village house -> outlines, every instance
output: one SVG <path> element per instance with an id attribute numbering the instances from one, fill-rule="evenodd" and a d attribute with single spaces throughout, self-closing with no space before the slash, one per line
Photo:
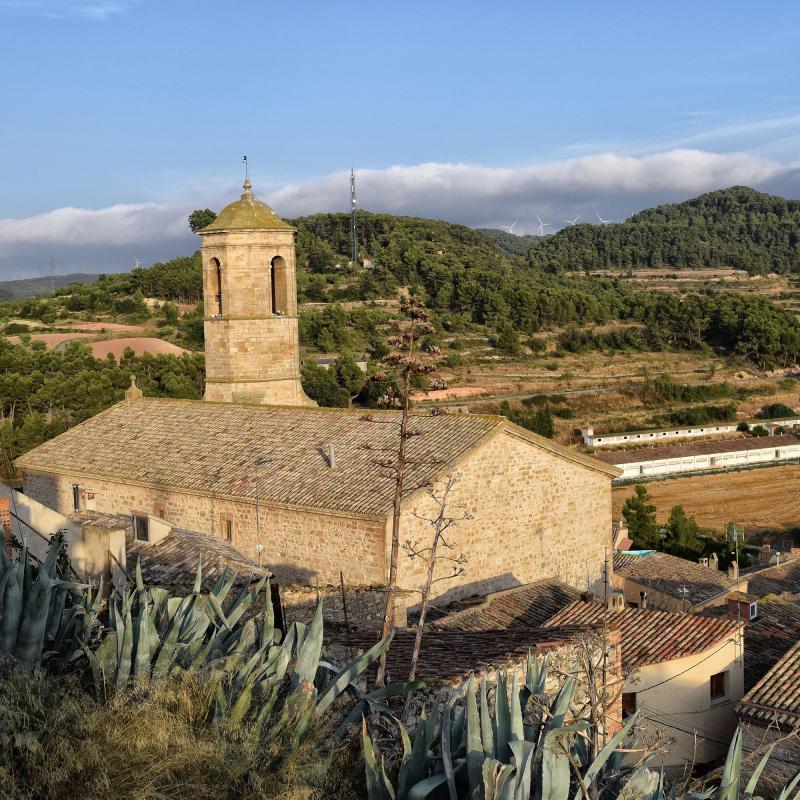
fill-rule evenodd
<path id="1" fill-rule="evenodd" d="M 226 207 L 212 224 L 202 230 L 207 380 L 204 401 L 144 398 L 133 385 L 122 402 L 22 456 L 16 463 L 23 472 L 25 495 L 64 515 L 95 511 L 129 517 L 137 540 L 147 541 L 158 524 L 217 537 L 274 574 L 281 583 L 384 585 L 388 578 L 394 480 L 376 461 L 397 446 L 398 411 L 374 412 L 369 422 L 362 411 L 318 408 L 304 395 L 299 376 L 300 358 L 293 229 L 255 198 L 248 180 L 240 199 Z M 463 414 L 435 415 L 423 412 L 412 415 L 407 487 L 421 487 L 403 498 L 402 540 L 429 542 L 432 526 L 422 518 L 435 511 L 423 488 L 452 472 L 460 477 L 450 500 L 450 510 L 472 515 L 452 529 L 451 544 L 468 559 L 463 576 L 433 584 L 445 600 L 555 577 L 580 590 L 601 588 L 611 519 L 611 481 L 619 469 L 533 434 L 501 417 Z M 424 580 L 425 563 L 400 556 L 399 588 L 416 590 Z"/>
<path id="2" fill-rule="evenodd" d="M 613 584 L 623 592 L 626 606 L 633 608 L 649 608 L 690 613 L 695 613 L 712 606 L 724 606 L 731 591 L 748 591 L 748 577 L 739 573 L 737 565 L 733 564 L 726 572 L 717 568 L 718 561 L 715 555 L 700 562 L 691 561 L 667 553 L 647 550 L 648 551 L 614 552 Z"/>
<path id="3" fill-rule="evenodd" d="M 601 603 L 577 601 L 557 612 L 544 627 L 603 626 L 620 632 L 622 646 L 622 667 L 625 678 L 622 700 L 623 714 L 629 714 L 640 709 L 642 721 L 655 732 L 662 734 L 670 744 L 668 750 L 654 757 L 654 764 L 682 768 L 688 760 L 704 765 L 725 753 L 736 724 L 734 708 L 743 693 L 743 624 L 728 618 L 715 619 L 691 614 L 632 608 L 608 609 Z"/>

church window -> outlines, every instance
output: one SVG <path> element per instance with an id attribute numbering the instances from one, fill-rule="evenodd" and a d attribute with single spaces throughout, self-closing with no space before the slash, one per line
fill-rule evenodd
<path id="1" fill-rule="evenodd" d="M 80 488 L 78 483 L 72 485 L 72 495 L 73 511 L 77 513 L 80 511 Z"/>
<path id="2" fill-rule="evenodd" d="M 273 314 L 286 315 L 288 308 L 287 277 L 286 262 L 282 257 L 277 256 L 272 259 L 270 269 L 271 307 Z"/>
<path id="3" fill-rule="evenodd" d="M 233 519 L 231 515 L 227 514 L 222 514 L 220 517 L 220 528 L 222 537 L 229 543 L 233 543 Z"/>
<path id="4" fill-rule="evenodd" d="M 149 540 L 149 521 L 147 516 L 137 516 L 135 515 L 133 519 L 134 527 L 134 536 L 137 541 L 148 542 Z"/>
<path id="5" fill-rule="evenodd" d="M 209 315 L 221 316 L 223 312 L 222 283 L 222 278 L 221 265 L 218 259 L 212 258 L 210 262 L 209 287 L 209 299 L 210 303 L 209 310 Z"/>

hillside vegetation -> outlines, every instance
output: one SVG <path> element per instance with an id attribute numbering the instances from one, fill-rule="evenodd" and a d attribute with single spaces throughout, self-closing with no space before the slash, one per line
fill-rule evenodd
<path id="1" fill-rule="evenodd" d="M 741 185 L 700 196 L 682 203 L 663 205 L 643 211 L 618 224 L 599 225 L 577 224 L 539 241 L 524 257 L 531 266 L 548 269 L 586 270 L 608 268 L 736 268 L 755 273 L 800 271 L 800 201 L 764 194 Z"/>

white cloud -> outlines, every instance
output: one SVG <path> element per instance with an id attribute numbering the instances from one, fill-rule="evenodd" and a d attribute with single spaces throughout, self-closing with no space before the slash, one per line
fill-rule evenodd
<path id="1" fill-rule="evenodd" d="M 139 0 L 0 0 L 0 9 L 30 13 L 36 15 L 56 18 L 73 17 L 102 20 L 112 15 L 126 10 L 130 5 Z"/>
<path id="2" fill-rule="evenodd" d="M 434 163 L 356 171 L 360 207 L 364 209 L 444 219 L 474 226 L 499 226 L 520 219 L 515 232 L 534 232 L 536 213 L 556 228 L 566 219 L 580 213 L 584 221 L 595 221 L 595 214 L 618 221 L 641 209 L 661 203 L 678 201 L 709 191 L 740 183 L 793 198 L 800 195 L 800 166 L 746 153 L 719 154 L 695 149 L 676 149 L 640 156 L 604 153 L 513 168 Z M 7 275 L 9 271 L 45 271 L 49 257 L 55 257 L 61 271 L 72 269 L 111 271 L 128 268 L 135 256 L 143 260 L 163 259 L 190 252 L 198 243 L 187 231 L 186 215 L 195 207 L 221 207 L 229 199 L 219 196 L 212 199 L 201 193 L 190 204 L 184 200 L 168 203 L 123 204 L 101 209 L 62 208 L 28 218 L 0 220 L 0 269 Z M 284 217 L 328 211 L 346 211 L 349 207 L 349 178 L 343 171 L 304 185 L 289 185 L 262 196 Z M 239 192 L 231 187 L 229 198 Z"/>
<path id="3" fill-rule="evenodd" d="M 767 188 L 781 183 L 796 182 L 796 166 L 745 153 L 718 154 L 699 150 L 677 149 L 638 157 L 607 153 L 549 162 L 518 168 L 498 168 L 459 164 L 432 163 L 410 166 L 394 166 L 384 170 L 358 170 L 357 175 L 360 206 L 371 210 L 443 218 L 477 226 L 508 224 L 510 220 L 521 219 L 521 231 L 533 231 L 535 214 L 553 216 L 552 223 L 579 212 L 594 219 L 595 211 L 619 220 L 648 205 L 688 198 L 693 195 L 736 184 Z M 269 200 L 284 216 L 347 209 L 347 182 L 345 173 L 338 173 L 308 185 L 283 187 L 269 196 Z"/>

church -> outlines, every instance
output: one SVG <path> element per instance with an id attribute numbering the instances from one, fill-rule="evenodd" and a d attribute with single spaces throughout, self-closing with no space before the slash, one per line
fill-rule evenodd
<path id="1" fill-rule="evenodd" d="M 242 195 L 201 231 L 205 313 L 206 392 L 203 401 L 145 398 L 133 385 L 123 401 L 17 459 L 27 495 L 63 515 L 91 511 L 131 516 L 136 537 L 146 546 L 149 530 L 163 524 L 219 538 L 268 569 L 284 584 L 323 585 L 345 580 L 350 585 L 386 585 L 388 576 L 395 480 L 376 464 L 376 453 L 396 447 L 397 426 L 374 421 L 396 421 L 399 411 L 374 412 L 372 422 L 359 410 L 318 408 L 305 394 L 301 386 L 294 229 L 255 197 L 248 179 Z M 597 588 L 603 580 L 604 558 L 611 534 L 611 480 L 620 470 L 527 431 L 498 415 L 412 413 L 408 486 L 417 487 L 402 503 L 401 540 L 429 544 L 434 510 L 426 489 L 450 473 L 460 476 L 447 508 L 451 516 L 468 516 L 449 530 L 453 550 L 466 556 L 463 575 L 434 584 L 434 593 L 454 599 L 555 577 L 580 589 Z M 400 589 L 414 591 L 422 584 L 426 564 L 400 553 L 398 580 Z"/>

